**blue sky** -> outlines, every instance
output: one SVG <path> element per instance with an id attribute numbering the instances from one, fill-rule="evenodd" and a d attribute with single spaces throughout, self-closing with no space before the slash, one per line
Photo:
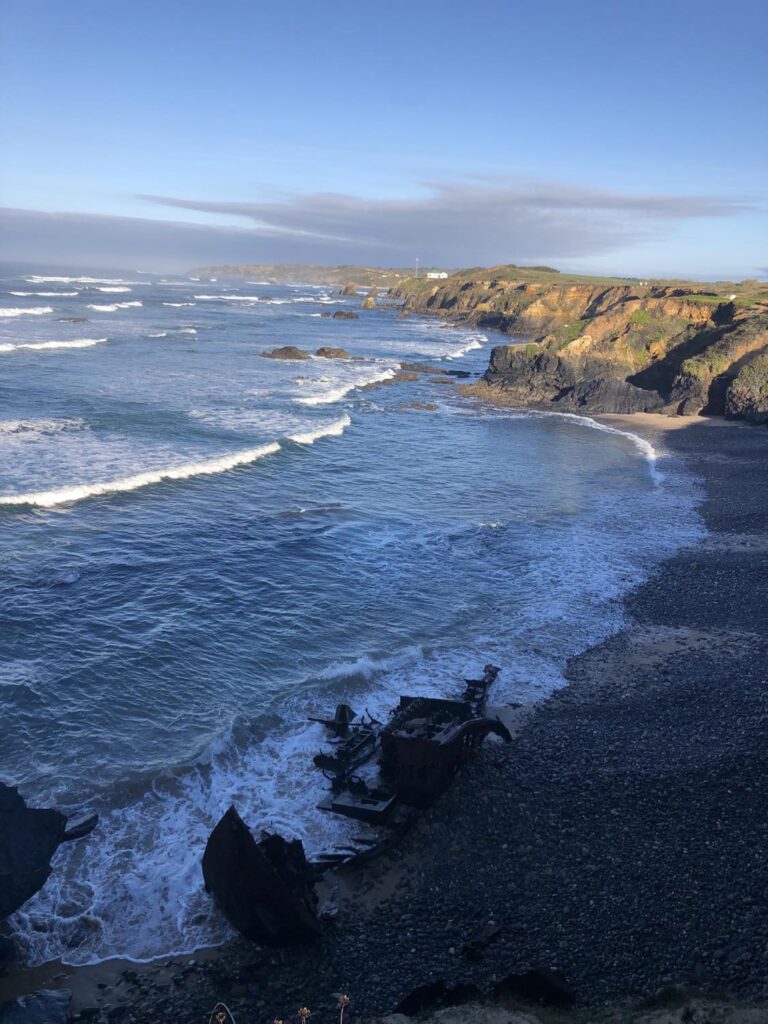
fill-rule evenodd
<path id="1" fill-rule="evenodd" d="M 161 0 L 108 4 L 84 0 L 5 0 L 1 23 L 5 39 L 0 122 L 5 154 L 0 182 L 6 259 L 102 262 L 122 266 L 140 259 L 170 269 L 223 260 L 342 262 L 463 264 L 546 261 L 565 268 L 616 273 L 755 276 L 768 266 L 766 10 L 764 2 L 696 0 L 522 3 L 505 0 L 354 3 Z"/>

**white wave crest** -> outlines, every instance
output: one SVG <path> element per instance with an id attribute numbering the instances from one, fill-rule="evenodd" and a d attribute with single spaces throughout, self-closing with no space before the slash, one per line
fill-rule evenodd
<path id="1" fill-rule="evenodd" d="M 222 295 L 194 295 L 195 300 L 212 301 L 241 301 L 255 303 L 261 301 L 258 296 L 232 295 L 220 294 Z"/>
<path id="2" fill-rule="evenodd" d="M 147 337 L 152 338 L 162 338 L 167 337 L 168 333 L 167 331 L 162 331 L 158 332 L 147 334 Z"/>
<path id="3" fill-rule="evenodd" d="M 133 300 L 135 301 L 122 302 L 107 304 L 88 304 L 87 308 L 95 311 L 104 312 L 113 312 L 122 309 L 141 306 L 144 304 L 139 300 Z"/>
<path id="4" fill-rule="evenodd" d="M 106 342 L 108 338 L 101 338 L 99 339 L 80 339 L 31 343 L 10 344 L 12 343 L 0 344 L 0 352 L 8 352 L 18 350 L 42 350 L 65 349 L 78 349 L 91 347 Z"/>
<path id="5" fill-rule="evenodd" d="M 460 358 L 469 352 L 475 350 L 482 348 L 483 344 L 488 341 L 487 336 L 480 334 L 469 336 L 463 345 L 446 356 L 448 360 Z"/>
<path id="6" fill-rule="evenodd" d="M 173 307 L 177 308 L 194 306 L 197 304 L 194 302 L 163 302 L 162 305 L 168 307 Z"/>
<path id="7" fill-rule="evenodd" d="M 0 421 L 0 435 L 29 439 L 42 435 L 47 435 L 60 432 L 85 429 L 87 425 L 83 419 L 78 418 L 56 419 L 8 420 Z"/>
<path id="8" fill-rule="evenodd" d="M 41 315 L 53 312 L 52 307 L 48 306 L 21 308 L 13 307 L 12 308 L 4 307 L 0 308 L 0 317 L 10 318 L 14 317 L 18 317 L 26 315 Z"/>
<path id="9" fill-rule="evenodd" d="M 348 382 L 318 393 L 294 399 L 297 403 L 311 406 L 329 404 L 339 401 L 355 389 L 380 382 L 389 379 L 395 375 L 395 371 L 391 368 L 367 378 Z"/>
<path id="10" fill-rule="evenodd" d="M 120 279 L 106 279 L 83 276 L 76 277 L 29 275 L 23 279 L 32 283 L 70 283 L 118 285 L 129 284 L 136 284 L 141 282 L 131 282 Z"/>
<path id="11" fill-rule="evenodd" d="M 180 480 L 195 476 L 215 474 L 251 463 L 269 454 L 279 451 L 280 444 L 270 443 L 255 448 L 243 450 L 215 458 L 164 469 L 149 471 L 105 482 L 96 482 L 16 495 L 0 496 L 0 505 L 32 505 L 42 507 L 50 507 L 108 493 L 131 491 L 152 484 L 168 480 Z"/>
<path id="12" fill-rule="evenodd" d="M 8 294 L 21 297 L 28 297 L 32 296 L 49 298 L 68 297 L 73 297 L 79 295 L 78 291 L 74 290 L 72 291 L 10 291 Z"/>
<path id="13" fill-rule="evenodd" d="M 130 287 L 124 286 L 99 286 L 95 289 L 104 293 L 126 293 L 132 290 Z"/>
<path id="14" fill-rule="evenodd" d="M 299 444 L 310 445 L 320 438 L 334 436 L 341 436 L 346 428 L 351 425 L 351 420 L 348 414 L 344 415 L 329 423 L 321 426 L 313 430 L 288 436 L 288 440 L 292 441 Z"/>

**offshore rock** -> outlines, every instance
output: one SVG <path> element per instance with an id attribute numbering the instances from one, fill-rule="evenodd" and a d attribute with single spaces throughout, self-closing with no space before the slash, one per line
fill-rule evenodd
<path id="1" fill-rule="evenodd" d="M 265 358 L 283 360 L 307 360 L 311 359 L 311 355 L 305 351 L 295 346 L 284 346 L 269 350 L 265 350 L 260 354 Z"/>
<path id="2" fill-rule="evenodd" d="M 315 871 L 307 861 L 302 844 L 299 840 L 288 842 L 278 835 L 263 833 L 259 844 L 232 805 L 211 833 L 202 860 L 202 867 L 206 890 L 211 893 L 216 904 L 237 930 L 246 937 L 267 945 L 282 946 L 303 944 L 319 937 L 322 929 L 317 917 L 317 896 L 314 891 Z"/>
<path id="3" fill-rule="evenodd" d="M 357 285 L 350 283 L 348 283 L 341 289 L 340 294 L 343 296 L 353 296 L 357 294 Z"/>
<path id="4" fill-rule="evenodd" d="M 50 859 L 61 843 L 83 837 L 95 827 L 98 819 L 94 816 L 68 831 L 66 816 L 56 810 L 29 808 L 16 789 L 0 783 L 0 920 L 12 914 L 41 888 L 51 873 Z"/>
<path id="5" fill-rule="evenodd" d="M 361 309 L 372 309 L 376 308 L 376 303 L 374 295 L 370 295 L 365 298 L 361 304 Z"/>
<path id="6" fill-rule="evenodd" d="M 333 313 L 333 319 L 338 320 L 354 320 L 359 318 L 359 314 L 353 312 L 342 310 L 338 310 Z"/>
<path id="7" fill-rule="evenodd" d="M 343 348 L 324 346 L 317 349 L 315 355 L 322 358 L 339 359 L 350 359 L 350 354 Z"/>

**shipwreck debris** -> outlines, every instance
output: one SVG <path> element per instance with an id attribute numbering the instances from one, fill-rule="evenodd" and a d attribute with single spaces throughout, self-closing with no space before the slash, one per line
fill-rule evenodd
<path id="1" fill-rule="evenodd" d="M 321 751 L 314 759 L 315 765 L 322 769 L 331 782 L 332 795 L 317 806 L 321 809 L 373 824 L 387 825 L 401 805 L 422 808 L 429 806 L 450 784 L 458 771 L 474 754 L 487 735 L 494 733 L 509 741 L 511 734 L 498 719 L 484 717 L 489 689 L 498 677 L 499 668 L 488 663 L 480 679 L 465 680 L 465 687 L 460 700 L 403 696 L 385 724 L 364 716 L 356 723 L 345 714 L 346 705 L 338 705 L 334 719 L 312 719 L 326 725 L 334 735 L 331 751 Z M 378 776 L 364 778 L 360 771 L 372 762 L 378 751 Z"/>
<path id="2" fill-rule="evenodd" d="M 301 842 L 263 833 L 259 843 L 232 806 L 211 832 L 203 858 L 203 871 L 206 887 L 223 913 L 243 935 L 269 945 L 289 945 L 309 941 L 321 933 L 314 886 L 325 871 L 351 862 L 362 863 L 392 849 L 418 816 L 448 788 L 462 766 L 474 756 L 486 736 L 494 733 L 509 743 L 511 735 L 500 719 L 485 716 L 488 692 L 501 670 L 489 663 L 480 679 L 466 680 L 460 699 L 403 696 L 384 724 L 367 712 L 359 716 L 346 704 L 338 704 L 332 717 L 310 719 L 323 725 L 330 735 L 328 748 L 315 755 L 313 761 L 330 783 L 330 794 L 317 807 L 375 827 L 376 835 L 363 834 L 319 855 L 311 865 L 307 860 Z"/>
<path id="3" fill-rule="evenodd" d="M 322 930 L 317 915 L 317 896 L 314 889 L 319 873 L 306 859 L 302 843 L 298 840 L 287 841 L 277 834 L 264 833 L 258 844 L 232 805 L 211 833 L 203 856 L 202 867 L 206 890 L 212 894 L 215 902 L 231 923 L 245 936 L 267 945 L 277 946 L 302 944 L 318 937 Z"/>

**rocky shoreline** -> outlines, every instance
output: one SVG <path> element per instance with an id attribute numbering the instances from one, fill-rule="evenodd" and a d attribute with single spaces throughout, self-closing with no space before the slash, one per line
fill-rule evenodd
<path id="1" fill-rule="evenodd" d="M 0 979 L 0 999 L 39 987 L 71 989 L 75 1020 L 135 1022 L 202 1019 L 218 999 L 225 1000 L 240 1021 L 290 1017 L 299 1005 L 310 1005 L 317 1019 L 334 1019 L 339 992 L 350 991 L 356 1019 L 391 1013 L 412 989 L 440 980 L 486 997 L 505 976 L 539 967 L 562 971 L 581 1006 L 649 996 L 668 985 L 684 985 L 752 1000 L 768 998 L 768 822 L 768 760 L 764 739 L 768 713 L 768 609 L 760 597 L 768 569 L 768 433 L 744 425 L 638 416 L 608 421 L 646 437 L 673 460 L 681 458 L 699 475 L 705 494 L 701 512 L 710 534 L 701 544 L 670 559 L 627 599 L 628 623 L 623 631 L 568 663 L 569 685 L 525 716 L 513 745 L 490 745 L 386 861 L 339 875 L 333 896 L 339 910 L 320 946 L 275 953 L 238 939 L 220 950 L 142 967 L 117 963 L 88 968 L 12 974 Z"/>

